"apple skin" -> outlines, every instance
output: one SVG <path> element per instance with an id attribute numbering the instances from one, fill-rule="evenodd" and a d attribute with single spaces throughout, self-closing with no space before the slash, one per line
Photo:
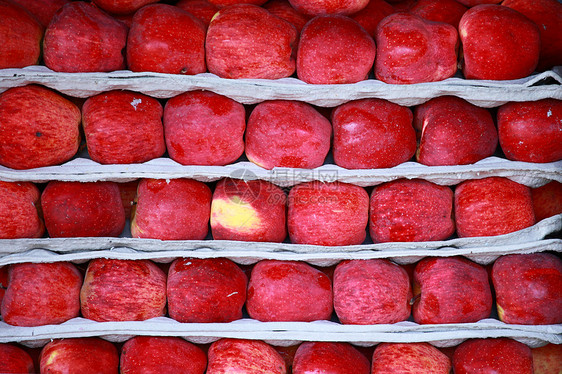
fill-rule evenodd
<path id="1" fill-rule="evenodd" d="M 376 34 L 377 27 L 381 20 L 395 12 L 394 7 L 387 2 L 383 0 L 370 0 L 366 7 L 359 11 L 349 16 L 356 21 L 367 31 L 369 35 L 374 38 Z"/>
<path id="2" fill-rule="evenodd" d="M 340 262 L 335 269 L 333 282 L 334 308 L 339 319 L 342 324 L 358 324 L 362 325 L 381 324 L 391 324 L 406 320 L 410 315 L 410 302 L 412 295 L 409 276 L 404 269 L 388 260 L 380 259 L 373 259 L 369 260 L 353 260 Z"/>
<path id="3" fill-rule="evenodd" d="M 263 5 L 267 0 L 210 0 L 208 1 L 220 8 L 225 7 L 230 5 L 245 4 L 250 4 L 254 5 L 259 6 Z"/>
<path id="4" fill-rule="evenodd" d="M 417 263 L 414 273 L 413 282 L 414 294 L 413 315 L 415 323 L 426 324 L 471 323 L 489 317 L 492 310 L 492 295 L 487 272 L 485 268 L 465 258 L 459 257 L 426 257 Z"/>
<path id="5" fill-rule="evenodd" d="M 223 338 L 211 344 L 208 353 L 208 365 L 206 374 L 225 374 L 230 373 L 261 374 L 265 373 L 272 374 L 287 374 L 286 367 L 284 360 L 274 348 L 262 341 L 258 340 L 254 340 Z"/>
<path id="6" fill-rule="evenodd" d="M 442 186 L 420 179 L 400 179 L 375 186 L 371 194 L 370 201 L 370 218 L 369 229 L 372 240 L 379 243 L 386 242 L 414 242 L 444 240 L 450 237 L 455 232 L 455 223 L 453 217 L 453 192 L 449 186 Z"/>
<path id="7" fill-rule="evenodd" d="M 297 38 L 297 31 L 291 24 L 280 18 L 273 15 L 263 8 L 249 4 L 242 4 L 225 7 L 215 14 L 207 30 L 206 43 L 206 59 L 209 72 L 224 78 L 236 79 L 241 78 L 277 79 L 290 76 L 295 72 L 294 46 Z"/>
<path id="8" fill-rule="evenodd" d="M 466 79 L 497 80 L 509 80 L 527 77 L 534 71 L 538 64 L 540 47 L 540 38 L 538 26 L 522 14 L 510 8 L 501 5 L 489 4 L 475 6 L 466 11 L 459 22 L 459 33 L 463 48 L 462 71 Z"/>
<path id="9" fill-rule="evenodd" d="M 391 15 L 383 19 L 378 25 L 375 38 L 377 49 L 377 56 L 374 69 L 376 78 L 386 83 L 393 84 L 409 84 L 439 81 L 452 77 L 457 70 L 458 33 L 454 26 L 446 23 L 428 21 L 414 14 L 400 12 Z"/>
<path id="10" fill-rule="evenodd" d="M 254 180 L 248 181 L 225 178 L 217 183 L 212 197 L 210 222 L 213 238 L 217 240 L 233 240 L 263 242 L 283 242 L 287 235 L 286 223 L 287 197 L 284 191 L 279 187 L 263 180 Z"/>
<path id="11" fill-rule="evenodd" d="M 178 7 L 166 4 L 150 4 L 136 12 L 133 18 L 127 41 L 127 62 L 130 70 L 134 72 L 148 71 L 161 73 L 193 75 L 206 72 L 205 51 L 205 37 L 206 29 L 204 23 L 188 12 Z"/>
<path id="12" fill-rule="evenodd" d="M 8 272 L 9 266 L 1 266 L 0 269 L 0 306 L 1 306 L 3 298 L 4 298 L 6 289 L 7 289 L 8 283 Z"/>
<path id="13" fill-rule="evenodd" d="M 562 345 L 550 343 L 546 345 L 538 348 L 532 348 L 531 350 L 533 361 L 534 374 L 543 374 L 562 373 Z"/>
<path id="14" fill-rule="evenodd" d="M 349 343 L 339 342 L 304 342 L 299 347 L 296 352 L 294 360 L 292 374 L 320 373 L 329 374 L 370 374 L 370 363 L 367 358 Z"/>
<path id="15" fill-rule="evenodd" d="M 288 0 L 271 0 L 266 3 L 262 6 L 272 14 L 288 22 L 294 26 L 300 36 L 301 31 L 304 26 L 312 17 L 304 14 L 298 11 L 292 7 Z"/>
<path id="16" fill-rule="evenodd" d="M 366 7 L 370 0 L 289 0 L 290 4 L 298 11 L 309 16 L 328 15 L 349 15 L 357 12 Z"/>
<path id="17" fill-rule="evenodd" d="M 256 264 L 252 270 L 248 286 L 246 308 L 251 318 L 264 322 L 287 321 L 309 322 L 319 320 L 329 320 L 332 314 L 333 306 L 332 285 L 327 275 L 304 262 L 273 260 L 262 260 Z"/>
<path id="18" fill-rule="evenodd" d="M 0 181 L 0 221 L 2 224 L 0 227 L 0 239 L 31 238 L 38 238 L 43 236 L 45 229 L 41 216 L 40 207 L 40 192 L 35 184 L 28 182 L 6 182 Z"/>
<path id="19" fill-rule="evenodd" d="M 476 6 L 476 5 L 487 4 L 498 4 L 502 2 L 502 0 L 457 0 L 457 1 L 466 6 L 470 8 Z"/>
<path id="20" fill-rule="evenodd" d="M 80 311 L 79 294 L 82 281 L 82 276 L 78 269 L 72 264 L 67 262 L 57 263 L 25 263 L 10 265 L 8 285 L 1 307 L 1 312 L 4 322 L 11 325 L 29 327 L 61 323 L 78 316 Z"/>
<path id="21" fill-rule="evenodd" d="M 294 186 L 289 193 L 288 218 L 288 231 L 292 243 L 330 246 L 357 245 L 363 243 L 366 237 L 366 229 L 369 213 L 369 197 L 366 191 L 361 187 L 345 183 L 335 182 L 331 183 L 311 182 L 306 182 Z"/>
<path id="22" fill-rule="evenodd" d="M 68 373 L 73 372 L 87 374 L 117 374 L 119 365 L 119 357 L 117 349 L 114 344 L 100 338 L 90 337 L 83 338 L 57 339 L 46 344 L 42 350 L 40 356 L 40 373 Z"/>
<path id="23" fill-rule="evenodd" d="M 74 182 L 52 181 L 46 185 L 41 197 L 41 204 L 46 228 L 50 237 L 118 237 L 122 232 L 125 225 L 125 216 L 118 185 L 114 182 Z"/>
<path id="24" fill-rule="evenodd" d="M 30 355 L 23 349 L 13 344 L 2 343 L 0 346 L 0 373 L 12 373 L 16 374 L 27 373 L 36 373 L 33 361 Z"/>
<path id="25" fill-rule="evenodd" d="M 512 102 L 502 105 L 498 110 L 497 116 L 499 139 L 500 145 L 506 157 L 510 160 L 540 163 L 554 162 L 562 159 L 562 121 L 562 100 L 550 99 L 543 99 L 532 102 Z"/>
<path id="26" fill-rule="evenodd" d="M 145 162 L 163 155 L 166 150 L 162 120 L 163 108 L 159 101 L 149 96 L 129 91 L 116 90 L 102 93 L 87 99 L 82 108 L 83 127 L 89 154 L 91 159 L 102 164 L 128 164 Z"/>
<path id="27" fill-rule="evenodd" d="M 541 47 L 537 69 L 540 71 L 547 70 L 555 66 L 562 65 L 562 38 L 560 38 L 560 26 L 562 23 L 562 5 L 559 1 L 553 0 L 504 0 L 501 5 L 515 10 L 524 15 L 532 21 L 537 24 L 540 33 Z"/>
<path id="28" fill-rule="evenodd" d="M 412 123 L 413 115 L 410 109 L 382 99 L 362 99 L 342 104 L 332 112 L 332 123 L 334 131 L 333 150 L 334 161 L 339 166 L 349 169 L 362 169 L 389 168 L 410 160 L 414 155 L 416 148 L 416 136 Z"/>
<path id="29" fill-rule="evenodd" d="M 151 238 L 165 240 L 202 240 L 207 236 L 212 194 L 210 188 L 203 183 L 193 180 L 180 178 L 171 180 L 153 179 L 144 179 L 139 182 L 137 197 L 137 203 L 132 214 L 131 229 L 132 237 L 139 238 Z"/>
<path id="30" fill-rule="evenodd" d="M 71 0 L 8 0 L 13 3 L 17 3 L 24 8 L 35 17 L 44 28 L 48 26 L 51 20 L 54 15 L 59 9 Z M 16 38 L 12 40 L 20 41 L 20 39 Z"/>
<path id="31" fill-rule="evenodd" d="M 71 102 L 52 90 L 37 85 L 27 85 L 27 86 L 11 88 L 0 94 L 0 115 L 2 122 L 0 129 L 0 164 L 13 169 L 28 169 L 56 165 L 67 161 L 75 155 L 80 144 L 80 110 Z"/>
<path id="32" fill-rule="evenodd" d="M 116 260 L 100 258 L 89 262 L 80 293 L 80 302 L 82 314 L 85 318 L 100 322 L 113 321 L 141 321 L 165 315 L 166 308 L 166 274 L 150 260 Z"/>
<path id="33" fill-rule="evenodd" d="M 456 349 L 453 356 L 453 366 L 455 374 L 485 373 L 506 374 L 533 374 L 533 365 L 531 349 L 522 343 L 506 338 L 488 338 L 486 339 L 470 339 L 460 344 Z"/>
<path id="34" fill-rule="evenodd" d="M 536 223 L 544 219 L 558 214 L 562 214 L 562 183 L 556 181 L 552 181 L 538 188 L 532 188 L 531 192 Z"/>
<path id="35" fill-rule="evenodd" d="M 530 188 L 503 177 L 489 177 L 481 179 L 464 181 L 456 186 L 454 198 L 454 211 L 458 237 L 496 236 L 514 232 L 533 225 L 535 220 Z"/>
<path id="36" fill-rule="evenodd" d="M 0 13 L 2 16 L 2 21 L 0 24 L 0 69 L 11 68 L 21 68 L 38 64 L 41 53 L 41 42 L 44 32 L 44 28 L 24 7 L 10 1 L 1 0 L 0 3 Z"/>
<path id="37" fill-rule="evenodd" d="M 381 343 L 374 349 L 371 374 L 394 373 L 441 374 L 450 374 L 452 366 L 450 359 L 438 349 L 428 343 Z"/>
<path id="38" fill-rule="evenodd" d="M 414 127 L 418 135 L 419 145 L 416 154 L 417 161 L 427 166 L 450 165 L 460 165 L 471 164 L 493 155 L 498 145 L 498 133 L 491 114 L 487 109 L 478 107 L 460 98 L 452 96 L 442 96 L 430 100 L 416 107 L 414 114 Z"/>
<path id="39" fill-rule="evenodd" d="M 209 26 L 210 22 L 217 11 L 218 13 L 219 7 L 207 0 L 179 0 L 175 5 L 180 8 L 190 13 L 204 23 L 205 29 Z"/>
<path id="40" fill-rule="evenodd" d="M 204 374 L 207 363 L 207 358 L 203 350 L 197 346 L 178 337 L 165 337 L 137 336 L 128 340 L 123 346 L 120 358 L 120 374 L 174 374 L 178 373 L 191 374 Z"/>
<path id="41" fill-rule="evenodd" d="M 252 111 L 249 117 L 245 137 L 246 155 L 251 162 L 266 169 L 272 169 L 276 167 L 283 167 L 313 169 L 322 165 L 329 151 L 332 128 L 330 121 L 309 104 L 303 102 L 283 100 L 274 100 L 260 103 Z"/>
<path id="42" fill-rule="evenodd" d="M 139 179 L 128 182 L 124 182 L 118 183 L 118 185 L 125 214 L 126 219 L 131 219 L 131 215 L 132 213 L 133 207 L 136 203 L 135 202 L 139 180 Z"/>
<path id="43" fill-rule="evenodd" d="M 105 11 L 111 14 L 120 15 L 125 15 L 134 13 L 146 5 L 153 3 L 158 2 L 158 0 L 92 0 L 92 2 Z"/>
<path id="44" fill-rule="evenodd" d="M 218 323 L 235 321 L 242 318 L 242 309 L 246 300 L 247 277 L 241 269 L 233 262 L 227 259 L 211 259 L 181 258 L 173 262 L 168 273 L 167 292 L 169 314 L 171 318 L 183 323 Z"/>
<path id="45" fill-rule="evenodd" d="M 496 295 L 496 302 L 499 319 L 505 323 L 529 325 L 546 325 L 562 323 L 562 260 L 554 254 L 548 253 L 534 253 L 530 254 L 507 255 L 502 256 L 495 261 L 492 271 L 492 279 Z"/>
<path id="46" fill-rule="evenodd" d="M 298 46 L 296 67 L 298 78 L 306 83 L 315 84 L 340 84 L 355 83 L 366 79 L 373 65 L 377 51 L 373 38 L 362 28 L 358 22 L 346 16 L 338 15 L 325 15 L 315 17 L 305 24 L 301 32 Z"/>
<path id="47" fill-rule="evenodd" d="M 455 0 L 418 0 L 409 10 L 409 12 L 427 20 L 435 22 L 442 22 L 447 23 L 457 28 L 461 18 L 468 8 L 466 6 Z"/>
<path id="48" fill-rule="evenodd" d="M 81 1 L 67 3 L 55 14 L 46 30 L 43 45 L 43 56 L 45 64 L 48 68 L 57 72 L 107 72 L 125 69 L 126 64 L 123 52 L 126 46 L 128 29 L 126 25 L 110 16 L 98 8 L 93 4 Z"/>
<path id="49" fill-rule="evenodd" d="M 246 125 L 246 113 L 243 105 L 227 97 L 206 91 L 190 91 L 171 98 L 167 101 L 164 111 L 164 127 L 166 143 L 170 158 L 183 165 L 227 165 L 236 161 L 244 153 L 244 132 Z"/>

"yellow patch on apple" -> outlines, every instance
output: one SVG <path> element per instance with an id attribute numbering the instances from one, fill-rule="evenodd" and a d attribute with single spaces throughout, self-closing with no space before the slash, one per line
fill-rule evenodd
<path id="1" fill-rule="evenodd" d="M 505 313 L 503 308 L 498 304 L 495 305 L 497 305 L 497 309 L 499 320 L 502 321 L 504 320 L 504 315 Z"/>
<path id="2" fill-rule="evenodd" d="M 51 352 L 48 357 L 45 365 L 51 365 L 56 357 L 57 356 L 59 355 L 59 352 L 58 352 L 54 351 L 56 352 Z"/>
<path id="3" fill-rule="evenodd" d="M 213 200 L 211 208 L 211 226 L 220 225 L 228 229 L 231 229 L 242 232 L 251 232 L 261 225 L 261 221 L 255 209 L 249 204 L 241 200 L 237 195 L 227 200 L 221 199 Z"/>

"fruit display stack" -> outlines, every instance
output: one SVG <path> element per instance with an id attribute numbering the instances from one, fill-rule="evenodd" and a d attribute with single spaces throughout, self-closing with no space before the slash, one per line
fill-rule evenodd
<path id="1" fill-rule="evenodd" d="M 0 373 L 330 373 L 337 374 L 416 373 L 562 373 L 562 4 L 555 0 L 91 0 L 0 0 Z"/>

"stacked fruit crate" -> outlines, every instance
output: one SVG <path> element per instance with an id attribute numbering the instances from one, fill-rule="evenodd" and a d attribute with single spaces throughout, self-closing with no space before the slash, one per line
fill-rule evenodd
<path id="1" fill-rule="evenodd" d="M 313 17 L 299 35 L 297 60 L 291 47 L 301 30 L 274 16 L 275 6 L 288 7 L 287 1 L 270 1 L 264 8 L 253 5 L 228 6 L 215 15 L 210 26 L 176 6 L 161 4 L 144 6 L 130 22 L 129 37 L 123 24 L 90 4 L 75 2 L 64 7 L 46 27 L 42 65 L 0 69 L 0 218 L 0 270 L 10 276 L 0 324 L 0 342 L 30 348 L 44 363 L 73 338 L 102 338 L 91 343 L 114 357 L 119 346 L 122 371 L 142 343 L 133 336 L 179 337 L 191 343 L 189 355 L 194 372 L 213 372 L 227 353 L 250 348 L 235 345 L 245 341 L 261 352 L 261 366 L 272 360 L 275 369 L 260 368 L 257 372 L 285 372 L 319 342 L 340 342 L 338 357 L 350 372 L 374 372 L 393 343 L 405 343 L 437 357 L 435 361 L 450 371 L 453 351 L 459 366 L 473 348 L 462 342 L 517 342 L 509 355 L 524 358 L 533 349 L 546 345 L 558 357 L 562 340 L 560 280 L 562 214 L 548 209 L 561 198 L 562 168 L 560 149 L 562 82 L 559 67 L 521 74 L 514 73 L 526 60 L 504 67 L 499 59 L 485 76 L 470 66 L 470 18 L 463 15 L 465 66 L 457 72 L 457 30 L 446 23 L 428 23 L 411 11 L 386 18 L 376 32 L 344 15 Z M 434 52 L 407 69 L 392 70 L 392 23 L 456 36 L 449 49 L 455 62 L 445 70 L 446 54 Z M 113 37 L 104 41 L 107 53 L 90 72 L 86 57 L 75 54 L 77 39 L 67 31 L 80 19 L 79 11 L 103 18 Z M 178 67 L 171 56 L 142 49 L 163 27 L 181 19 L 192 26 L 186 34 L 207 44 L 189 44 L 188 55 Z M 552 132 L 533 145 L 519 128 L 498 141 L 497 126 L 519 126 L 518 119 L 527 116 Z M 545 296 L 527 300 L 527 308 L 509 300 L 526 287 L 540 288 Z M 223 47 L 241 25 L 264 35 L 242 37 L 236 49 Z M 456 140 L 447 129 L 433 130 L 431 125 L 470 122 Z M 463 145 L 470 149 L 470 161 L 443 161 Z M 154 340 L 154 355 L 180 343 L 176 340 Z M 471 8 L 471 12 L 509 12 L 506 4 Z M 432 151 L 432 141 L 450 144 L 444 152 Z M 6 15 L 16 7 L 0 0 Z M 526 273 L 533 273 L 539 285 L 531 285 Z M 526 30 L 519 44 L 532 43 Z M 126 47 L 128 65 L 118 58 Z M 319 50 L 333 59 L 320 62 Z M 113 362 L 96 364 L 116 370 Z M 98 67 L 116 60 L 112 68 Z M 92 365 L 83 354 L 81 364 Z M 322 35 L 330 42 L 314 40 Z"/>

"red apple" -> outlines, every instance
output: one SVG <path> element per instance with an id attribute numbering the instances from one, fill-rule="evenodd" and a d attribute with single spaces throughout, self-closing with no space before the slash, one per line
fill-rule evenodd
<path id="1" fill-rule="evenodd" d="M 104 10 L 109 13 L 122 15 L 134 13 L 138 10 L 146 5 L 160 1 L 158 0 L 92 0 L 98 7 Z"/>
<path id="2" fill-rule="evenodd" d="M 47 27 L 55 14 L 59 9 L 71 0 L 8 0 L 18 4 L 23 7 L 36 18 L 43 27 Z"/>
<path id="3" fill-rule="evenodd" d="M 427 343 L 383 343 L 376 346 L 373 356 L 372 369 L 371 374 L 394 373 L 438 374 L 450 374 L 452 366 L 450 359 L 438 349 Z"/>
<path id="4" fill-rule="evenodd" d="M 205 53 L 205 35 L 206 29 L 203 23 L 190 13 L 178 7 L 166 4 L 152 4 L 144 7 L 135 13 L 129 33 L 127 43 L 127 62 L 130 70 L 137 72 L 149 71 L 154 72 L 176 74 L 187 74 L 192 75 L 206 72 Z"/>
<path id="5" fill-rule="evenodd" d="M 453 217 L 453 191 L 447 186 L 442 186 L 420 179 L 400 179 L 375 186 L 371 194 L 370 203 L 370 218 L 369 229 L 371 237 L 374 242 L 412 242 L 444 240 L 450 237 L 455 231 L 455 225 Z"/>
<path id="6" fill-rule="evenodd" d="M 23 349 L 13 344 L 1 343 L 0 346 L 0 373 L 12 373 L 16 374 L 27 373 L 36 373 L 35 368 L 31 356 Z"/>
<path id="7" fill-rule="evenodd" d="M 374 70 L 376 78 L 386 83 L 395 84 L 407 84 L 440 81 L 453 76 L 457 70 L 458 35 L 455 27 L 445 23 L 428 21 L 414 14 L 399 12 L 385 18 L 379 23 L 375 38 L 377 46 L 377 57 Z"/>
<path id="8" fill-rule="evenodd" d="M 194 180 L 181 178 L 171 180 L 149 179 L 141 180 L 138 187 L 137 202 L 132 214 L 131 229 L 132 236 L 136 238 L 151 238 L 165 240 L 201 240 L 205 238 L 208 232 L 208 225 L 210 214 L 210 208 L 212 195 L 209 187 L 203 183 Z"/>
<path id="9" fill-rule="evenodd" d="M 175 374 L 179 373 L 190 374 L 204 374 L 207 362 L 207 358 L 202 349 L 195 345 L 180 338 L 174 337 L 162 337 L 138 336 L 130 339 L 123 346 L 120 358 L 120 372 L 123 374 L 148 374 L 152 373 L 157 374 Z"/>
<path id="10" fill-rule="evenodd" d="M 395 12 L 394 7 L 387 2 L 383 0 L 370 0 L 366 7 L 356 13 L 349 16 L 356 21 L 367 31 L 369 35 L 374 38 L 376 34 L 376 30 L 378 25 L 382 19 L 391 14 Z"/>
<path id="11" fill-rule="evenodd" d="M 79 297 L 80 287 L 82 283 L 82 276 L 78 269 L 72 264 L 67 262 L 57 263 L 25 263 L 10 265 L 8 286 L 1 307 L 1 314 L 5 322 L 11 325 L 22 326 L 37 326 L 53 324 L 59 324 L 79 315 L 80 308 Z"/>
<path id="12" fill-rule="evenodd" d="M 172 263 L 168 274 L 167 291 L 169 314 L 171 318 L 180 322 L 191 323 L 231 322 L 242 318 L 242 308 L 246 300 L 247 277 L 237 265 L 228 259 L 213 259 L 179 258 Z"/>
<path id="13" fill-rule="evenodd" d="M 295 355 L 292 374 L 298 374 L 321 373 L 340 374 L 370 374 L 370 365 L 369 360 L 349 343 L 339 342 L 304 342 L 299 347 Z"/>
<path id="14" fill-rule="evenodd" d="M 562 160 L 562 115 L 562 100 L 550 99 L 543 99 L 538 101 L 520 102 L 512 102 L 502 105 L 498 110 L 497 117 L 500 146 L 508 159 L 518 161 L 544 163 Z"/>
<path id="15" fill-rule="evenodd" d="M 544 219 L 558 214 L 562 214 L 562 183 L 556 181 L 552 181 L 542 186 L 531 189 L 531 192 L 536 223 Z"/>
<path id="16" fill-rule="evenodd" d="M 291 76 L 295 70 L 294 46 L 297 36 L 297 32 L 291 24 L 273 15 L 263 8 L 249 4 L 227 6 L 214 15 L 207 31 L 206 44 L 206 56 L 209 72 L 224 78 L 251 78 L 276 79 Z"/>
<path id="17" fill-rule="evenodd" d="M 244 132 L 246 125 L 245 109 L 243 105 L 227 97 L 207 91 L 190 91 L 171 98 L 167 101 L 164 111 L 164 126 L 166 143 L 169 155 L 175 161 L 184 165 L 227 165 L 237 160 L 244 153 Z"/>
<path id="18" fill-rule="evenodd" d="M 47 184 L 41 196 L 41 204 L 47 231 L 50 237 L 115 237 L 120 235 L 125 225 L 125 216 L 118 185 L 114 182 L 72 182 L 52 181 Z"/>
<path id="19" fill-rule="evenodd" d="M 130 219 L 132 213 L 133 207 L 136 203 L 135 202 L 139 180 L 139 179 L 128 182 L 124 182 L 118 183 L 118 185 L 125 214 L 126 219 Z"/>
<path id="20" fill-rule="evenodd" d="M 110 16 L 92 4 L 81 1 L 67 3 L 55 14 L 46 30 L 43 45 L 43 56 L 45 64 L 48 68 L 58 72 L 107 72 L 126 68 L 124 53 L 128 29 L 126 25 Z"/>
<path id="21" fill-rule="evenodd" d="M 498 258 L 494 263 L 492 273 L 492 279 L 496 295 L 496 301 L 499 319 L 505 323 L 514 324 L 535 325 L 558 324 L 562 323 L 562 260 L 556 255 L 549 253 L 533 253 L 531 254 L 507 255 Z"/>
<path id="22" fill-rule="evenodd" d="M 262 341 L 254 340 L 223 338 L 211 344 L 208 353 L 208 365 L 206 374 L 230 373 L 259 374 L 267 373 L 270 374 L 286 374 L 286 366 L 283 359 L 275 349 Z"/>
<path id="23" fill-rule="evenodd" d="M 477 5 L 486 4 L 498 4 L 502 2 L 502 0 L 456 0 L 458 1 L 462 4 L 468 7 L 473 7 Z"/>
<path id="24" fill-rule="evenodd" d="M 41 41 L 43 37 L 44 29 L 39 23 L 24 7 L 10 1 L 0 0 L 0 69 L 11 68 L 21 68 L 32 65 L 38 64 L 41 52 Z"/>
<path id="25" fill-rule="evenodd" d="M 333 306 L 332 286 L 328 277 L 322 272 L 303 262 L 272 260 L 262 260 L 255 265 L 251 274 L 248 286 L 246 308 L 251 318 L 261 321 L 291 321 L 308 322 L 318 320 L 329 320 L 332 314 Z"/>
<path id="26" fill-rule="evenodd" d="M 360 169 L 389 168 L 410 160 L 414 155 L 416 147 L 416 137 L 412 122 L 413 115 L 410 109 L 382 99 L 363 99 L 346 103 L 336 108 L 332 113 L 332 122 L 334 130 L 333 156 L 336 164 L 347 169 Z"/>
<path id="27" fill-rule="evenodd" d="M 324 15 L 331 14 L 329 15 L 338 14 L 347 15 L 355 13 L 366 7 L 370 0 L 289 0 L 290 4 L 299 12 L 312 16 Z"/>
<path id="28" fill-rule="evenodd" d="M 300 344 L 294 344 L 296 345 L 284 346 L 274 346 L 274 348 L 280 355 L 284 360 L 286 367 L 288 373 L 292 373 L 292 370 L 294 361 L 294 357 L 298 348 L 299 348 Z"/>
<path id="29" fill-rule="evenodd" d="M 210 22 L 215 14 L 219 11 L 219 7 L 207 0 L 179 0 L 175 5 L 180 8 L 190 13 L 203 22 L 206 29 L 209 26 Z"/>
<path id="30" fill-rule="evenodd" d="M 480 265 L 461 257 L 428 257 L 421 260 L 415 268 L 413 284 L 415 301 L 413 305 L 413 316 L 415 322 L 422 324 L 469 323 L 476 322 L 490 316 L 492 308 L 492 296 L 487 271 Z"/>
<path id="31" fill-rule="evenodd" d="M 159 267 L 149 260 L 115 260 L 102 258 L 90 260 L 80 292 L 80 302 L 82 314 L 85 318 L 100 322 L 111 321 L 141 321 L 165 315 L 166 306 L 166 275 Z"/>
<path id="32" fill-rule="evenodd" d="M 1 306 L 3 298 L 4 298 L 6 289 L 7 289 L 8 283 L 8 272 L 9 266 L 1 266 L 0 269 L 0 306 Z"/>
<path id="33" fill-rule="evenodd" d="M 562 5 L 559 1 L 553 0 L 504 0 L 501 5 L 514 9 L 527 17 L 537 25 L 539 29 L 541 43 L 539 61 L 537 69 L 541 71 L 549 69 L 555 66 L 562 65 L 562 38 L 560 38 L 560 26 L 562 23 Z"/>
<path id="34" fill-rule="evenodd" d="M 539 30 L 536 24 L 520 13 L 510 8 L 504 6 L 491 4 L 483 4 L 474 7 L 465 12 L 459 23 L 459 33 L 463 48 L 462 70 L 466 79 L 501 80 L 508 80 L 522 78 L 531 74 L 537 66 L 540 48 L 540 41 Z"/>
<path id="35" fill-rule="evenodd" d="M 416 154 L 417 161 L 427 166 L 450 165 L 458 165 L 471 164 L 493 155 L 498 143 L 498 134 L 492 116 L 488 110 L 474 105 L 460 98 L 452 96 L 445 96 L 432 99 L 416 107 L 414 114 L 414 126 L 418 134 L 419 144 Z"/>
<path id="36" fill-rule="evenodd" d="M 84 338 L 57 339 L 50 342 L 45 345 L 41 352 L 40 359 L 40 367 L 41 373 L 70 373 L 93 374 L 97 373 L 102 374 L 114 374 L 118 372 L 119 362 L 119 357 L 117 349 L 113 344 L 103 339 L 91 337 Z"/>
<path id="37" fill-rule="evenodd" d="M 355 83 L 366 79 L 373 65 L 376 53 L 376 48 L 372 37 L 362 28 L 358 22 L 348 17 L 340 15 L 328 15 L 324 16 L 318 16 L 309 21 L 302 30 L 297 53 L 297 75 L 299 79 L 307 83 L 318 84 L 336 84 Z"/>
<path id="38" fill-rule="evenodd" d="M 333 246 L 362 244 L 365 239 L 369 213 L 369 197 L 366 191 L 361 187 L 345 183 L 335 182 L 331 183 L 311 182 L 306 182 L 297 185 L 291 189 L 289 195 L 288 218 L 288 231 L 292 243 Z"/>
<path id="39" fill-rule="evenodd" d="M 242 4 L 251 4 L 259 6 L 263 5 L 267 0 L 210 0 L 208 1 L 220 8 L 231 5 Z"/>
<path id="40" fill-rule="evenodd" d="M 410 13 L 420 16 L 420 17 L 430 21 L 447 23 L 457 28 L 461 18 L 468 8 L 466 6 L 455 0 L 418 0 L 409 10 Z"/>
<path id="41" fill-rule="evenodd" d="M 47 166 L 57 165 L 68 160 L 77 153 L 80 142 L 80 110 L 71 102 L 52 90 L 36 85 L 11 88 L 0 94 L 0 116 L 2 120 L 2 126 L 0 126 L 0 164 L 13 169 L 28 169 Z"/>
<path id="42" fill-rule="evenodd" d="M 331 125 L 327 119 L 309 104 L 303 102 L 282 100 L 261 102 L 252 111 L 248 120 L 245 137 L 246 155 L 250 161 L 266 169 L 272 169 L 276 167 L 287 167 L 312 169 L 322 165 L 330 149 Z"/>
<path id="43" fill-rule="evenodd" d="M 0 222 L 2 223 L 0 227 L 0 239 L 31 238 L 37 238 L 43 236 L 45 229 L 41 216 L 40 209 L 40 192 L 35 184 L 28 182 L 6 182 L 0 181 Z"/>
<path id="44" fill-rule="evenodd" d="M 531 350 L 533 361 L 534 374 L 541 374 L 562 373 L 562 345 L 558 344 L 548 344 L 538 348 L 532 348 Z"/>
<path id="45" fill-rule="evenodd" d="M 89 98 L 82 107 L 83 126 L 89 154 L 92 160 L 104 164 L 128 164 L 145 162 L 163 155 L 166 150 L 162 120 L 163 109 L 158 100 L 145 95 L 129 91 L 114 90 L 116 91 L 105 92 Z"/>
<path id="46" fill-rule="evenodd" d="M 218 182 L 213 194 L 210 221 L 213 238 L 217 240 L 235 240 L 265 242 L 283 242 L 287 235 L 286 222 L 286 203 L 287 198 L 285 192 L 279 187 L 263 180 L 254 180 L 246 181 L 226 178 Z"/>
<path id="47" fill-rule="evenodd" d="M 262 6 L 272 14 L 288 22 L 293 25 L 296 29 L 299 35 L 302 29 L 311 17 L 299 12 L 294 8 L 291 5 L 288 0 L 271 0 L 266 3 Z"/>
<path id="48" fill-rule="evenodd" d="M 506 338 L 489 338 L 487 339 L 474 339 L 468 340 L 460 344 L 455 351 L 453 358 L 454 374 L 488 373 L 503 374 L 533 374 L 533 363 L 531 349 L 527 346 L 514 340 Z"/>
<path id="49" fill-rule="evenodd" d="M 454 200 L 454 211 L 458 237 L 493 236 L 507 234 L 533 225 L 535 221 L 530 189 L 523 185 L 503 177 L 490 177 L 482 179 L 464 181 L 456 186 Z"/>
<path id="50" fill-rule="evenodd" d="M 410 302 L 412 295 L 409 277 L 405 270 L 396 264 L 384 259 L 373 259 L 369 260 L 358 260 L 344 261 L 338 264 L 334 273 L 333 289 L 334 295 L 334 309 L 341 323 L 346 324 L 359 324 L 363 325 L 378 324 L 390 324 L 406 320 L 410 315 Z"/>

